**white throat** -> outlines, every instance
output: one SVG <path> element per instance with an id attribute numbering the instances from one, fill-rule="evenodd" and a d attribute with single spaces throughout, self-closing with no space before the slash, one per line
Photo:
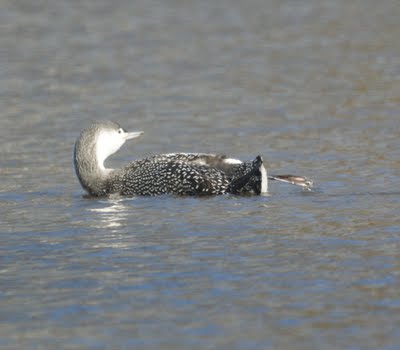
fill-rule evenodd
<path id="1" fill-rule="evenodd" d="M 120 148 L 124 143 L 126 141 L 119 137 L 115 137 L 115 135 L 106 131 L 102 131 L 98 136 L 96 142 L 96 154 L 97 162 L 99 169 L 103 171 L 110 170 L 105 168 L 104 163 L 106 159 L 120 149 Z"/>

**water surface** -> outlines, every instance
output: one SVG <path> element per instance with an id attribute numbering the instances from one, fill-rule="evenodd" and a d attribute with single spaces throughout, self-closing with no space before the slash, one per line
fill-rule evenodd
<path id="1" fill-rule="evenodd" d="M 371 1 L 260 1 L 95 1 L 76 2 L 60 1 L 17 2 L 5 0 L 1 6 L 0 125 L 0 347 L 4 349 L 376 349 L 395 350 L 400 343 L 400 179 L 399 123 L 400 83 L 399 4 L 395 0 Z M 132 159 L 160 152 L 194 151 L 223 153 L 246 160 L 262 154 L 271 173 L 294 173 L 312 178 L 317 185 L 312 193 L 284 184 L 271 183 L 269 196 L 190 198 L 164 196 L 155 198 L 91 199 L 84 197 L 72 167 L 72 147 L 80 131 L 95 119 L 113 119 L 129 130 L 145 130 L 143 137 L 128 144 L 107 163 L 116 168 Z"/>

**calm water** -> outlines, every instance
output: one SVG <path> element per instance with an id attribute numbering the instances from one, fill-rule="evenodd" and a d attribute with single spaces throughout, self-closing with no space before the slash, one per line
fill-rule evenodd
<path id="1" fill-rule="evenodd" d="M 2 1 L 0 15 L 0 328 L 0 349 L 376 349 L 395 350 L 400 345 L 400 25 L 400 7 L 397 0 L 329 1 L 311 0 L 101 1 Z M 313 193 L 283 184 L 272 183 L 269 196 L 194 198 L 173 197 L 116 199 L 86 199 L 72 168 L 72 147 L 80 131 L 95 119 L 114 119 L 130 130 L 145 130 L 144 137 L 125 146 L 108 164 L 117 167 L 131 159 L 160 152 L 189 151 L 218 152 L 248 160 L 261 153 L 271 173 L 292 173 L 308 176 L 317 183 Z"/>

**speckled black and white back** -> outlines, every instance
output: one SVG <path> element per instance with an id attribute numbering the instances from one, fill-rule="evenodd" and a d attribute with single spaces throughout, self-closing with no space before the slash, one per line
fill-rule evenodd
<path id="1" fill-rule="evenodd" d="M 133 162 L 123 169 L 112 174 L 109 184 L 110 192 L 117 192 L 123 195 L 157 195 L 169 193 L 181 195 L 214 195 L 228 193 L 235 193 L 252 192 L 257 194 L 261 193 L 262 181 L 262 175 L 260 169 L 263 165 L 260 156 L 254 162 L 244 163 L 230 163 L 230 159 L 224 156 L 201 154 L 192 154 L 179 153 L 158 155 Z"/>

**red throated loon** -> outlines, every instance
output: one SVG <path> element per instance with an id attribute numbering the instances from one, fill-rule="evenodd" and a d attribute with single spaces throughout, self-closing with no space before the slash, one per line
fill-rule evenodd
<path id="1" fill-rule="evenodd" d="M 75 144 L 74 157 L 74 163 L 77 176 L 82 186 L 90 195 L 101 196 L 113 194 L 128 195 L 155 195 L 166 194 L 189 195 L 213 195 L 230 193 L 234 194 L 249 193 L 261 194 L 268 192 L 268 179 L 281 181 L 302 186 L 308 189 L 312 186 L 312 181 L 300 176 L 284 175 L 268 176 L 261 157 L 257 156 L 253 161 L 246 162 L 220 155 L 196 153 L 179 153 L 161 154 L 138 160 L 133 161 L 123 168 L 114 170 L 105 168 L 104 161 L 121 147 L 127 140 L 139 137 L 144 132 L 128 132 L 116 123 L 109 121 L 96 122 L 82 132 Z"/>

